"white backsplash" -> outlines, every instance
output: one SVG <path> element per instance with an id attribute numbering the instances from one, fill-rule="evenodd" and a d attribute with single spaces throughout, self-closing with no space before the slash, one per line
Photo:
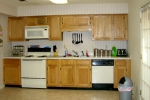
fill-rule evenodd
<path id="1" fill-rule="evenodd" d="M 73 50 L 79 53 L 80 55 L 83 50 L 85 54 L 86 50 L 92 55 L 93 55 L 93 48 L 95 47 L 99 49 L 105 49 L 105 48 L 107 44 L 107 49 L 110 50 L 111 50 L 112 46 L 116 46 L 116 48 L 120 49 L 122 48 L 127 49 L 127 41 L 92 41 L 92 36 L 91 32 L 87 31 L 82 32 L 76 31 L 72 31 L 74 32 L 64 32 L 63 35 L 63 41 L 57 41 L 41 40 L 31 40 L 24 42 L 12 42 L 12 47 L 16 45 L 24 45 L 25 47 L 25 54 L 27 54 L 27 47 L 31 45 L 40 45 L 40 47 L 49 46 L 51 47 L 51 52 L 53 49 L 53 45 L 56 45 L 58 49 L 59 54 L 60 53 L 63 53 L 63 55 L 65 51 L 64 46 L 65 45 L 68 50 L 69 51 L 67 52 L 72 54 L 72 50 Z M 72 41 L 72 33 L 82 33 L 82 37 L 83 43 L 77 44 L 73 44 Z"/>

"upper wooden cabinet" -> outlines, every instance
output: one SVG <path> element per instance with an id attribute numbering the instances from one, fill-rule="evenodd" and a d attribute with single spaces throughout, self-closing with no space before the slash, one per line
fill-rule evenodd
<path id="1" fill-rule="evenodd" d="M 128 19 L 126 14 L 122 14 L 124 15 L 113 15 L 113 28 L 114 40 L 127 40 L 128 36 L 127 38 L 128 30 Z"/>
<path id="2" fill-rule="evenodd" d="M 60 21 L 60 16 L 53 16 L 49 17 L 49 22 L 50 30 L 49 37 L 50 41 L 53 40 L 62 40 L 62 39 L 63 35 L 62 37 L 63 33 L 62 35 L 61 30 L 60 26 L 61 28 L 60 24 L 61 26 Z"/>
<path id="3" fill-rule="evenodd" d="M 121 78 L 125 76 L 131 77 L 131 60 L 115 60 L 114 63 L 114 88 L 117 88 L 118 86 L 118 84 Z"/>
<path id="4" fill-rule="evenodd" d="M 26 24 L 27 26 L 40 25 L 48 25 L 48 17 L 46 16 L 36 16 L 32 17 L 26 17 Z"/>
<path id="5" fill-rule="evenodd" d="M 20 59 L 4 59 L 3 62 L 3 69 L 4 77 L 3 75 L 4 79 L 4 84 L 9 85 L 21 85 L 21 63 Z"/>
<path id="6" fill-rule="evenodd" d="M 24 32 L 25 22 L 25 18 L 23 17 L 9 17 L 8 20 L 8 35 L 9 33 L 8 38 L 10 41 L 24 41 L 25 40 L 24 37 Z"/>
<path id="7" fill-rule="evenodd" d="M 128 29 L 128 25 L 127 14 L 118 14 L 114 15 L 112 14 L 108 15 L 102 14 L 104 15 L 93 15 L 92 18 L 92 40 L 127 40 Z"/>
<path id="8" fill-rule="evenodd" d="M 92 17 L 92 25 L 93 23 L 92 30 L 92 40 L 111 40 L 112 38 L 112 17 L 113 19 L 112 15 L 96 15 Z"/>
<path id="9" fill-rule="evenodd" d="M 76 15 L 72 16 L 74 15 L 70 16 L 61 16 L 61 31 L 68 31 L 79 30 L 83 31 L 81 30 L 91 30 L 91 17 L 87 15 L 77 15 L 79 16 Z"/>

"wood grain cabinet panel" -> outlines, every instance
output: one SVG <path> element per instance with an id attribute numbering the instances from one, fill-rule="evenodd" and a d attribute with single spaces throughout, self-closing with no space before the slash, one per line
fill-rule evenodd
<path id="1" fill-rule="evenodd" d="M 70 31 L 77 30 L 81 31 L 86 30 L 91 30 L 91 17 L 88 15 L 71 15 L 73 16 L 69 15 L 71 16 L 67 15 L 69 16 L 61 16 L 61 31 Z"/>
<path id="2" fill-rule="evenodd" d="M 4 84 L 7 85 L 21 85 L 21 63 L 20 59 L 3 59 L 3 67 L 4 77 L 3 75 L 4 79 Z"/>
<path id="3" fill-rule="evenodd" d="M 125 76 L 131 77 L 131 60 L 115 60 L 114 63 L 114 88 L 118 88 L 118 84 L 121 78 Z"/>
<path id="4" fill-rule="evenodd" d="M 61 86 L 64 87 L 74 87 L 75 77 L 75 73 L 74 60 L 61 60 L 61 73 L 60 71 L 61 75 Z"/>
<path id="5" fill-rule="evenodd" d="M 59 60 L 47 60 L 47 86 L 58 87 L 60 86 L 60 82 L 59 73 L 60 70 L 59 65 Z"/>
<path id="6" fill-rule="evenodd" d="M 90 62 L 92 61 L 88 60 L 76 60 L 76 74 L 75 72 L 76 80 L 76 87 L 87 87 L 88 88 L 92 87 L 91 80 L 91 63 Z"/>
<path id="7" fill-rule="evenodd" d="M 25 18 L 23 17 L 9 17 L 8 20 L 8 37 L 9 41 L 25 41 L 24 34 L 25 20 Z"/>
<path id="8" fill-rule="evenodd" d="M 60 21 L 60 16 L 53 16 L 49 17 L 49 22 L 50 30 L 49 37 L 50 41 L 53 40 L 62 40 L 63 38 L 63 33 L 62 35 L 61 30 L 60 26 L 61 28 L 60 24 L 61 26 Z"/>
<path id="9" fill-rule="evenodd" d="M 93 23 L 92 32 L 92 40 L 111 40 L 113 38 L 112 35 L 112 17 L 113 19 L 112 15 L 96 15 L 92 17 L 92 25 Z"/>
<path id="10" fill-rule="evenodd" d="M 128 22 L 127 15 L 125 14 L 121 15 L 117 14 L 119 15 L 113 15 L 113 28 L 114 40 L 127 40 L 128 30 Z"/>
<path id="11" fill-rule="evenodd" d="M 48 25 L 48 17 L 46 16 L 36 16 L 32 17 L 26 17 L 26 24 L 27 26 L 40 25 Z"/>

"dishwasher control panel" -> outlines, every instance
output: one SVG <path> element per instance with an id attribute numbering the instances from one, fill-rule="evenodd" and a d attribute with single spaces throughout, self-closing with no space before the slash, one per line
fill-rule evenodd
<path id="1" fill-rule="evenodd" d="M 112 59 L 92 59 L 91 63 L 92 61 L 92 66 L 114 66 L 114 60 Z"/>

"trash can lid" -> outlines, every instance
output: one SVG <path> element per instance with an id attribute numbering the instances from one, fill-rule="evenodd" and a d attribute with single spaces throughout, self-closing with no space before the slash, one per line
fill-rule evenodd
<path id="1" fill-rule="evenodd" d="M 119 82 L 119 85 L 123 85 L 125 87 L 132 87 L 133 86 L 133 82 L 132 82 L 131 78 L 130 78 L 126 76 L 125 76 L 121 78 Z"/>

